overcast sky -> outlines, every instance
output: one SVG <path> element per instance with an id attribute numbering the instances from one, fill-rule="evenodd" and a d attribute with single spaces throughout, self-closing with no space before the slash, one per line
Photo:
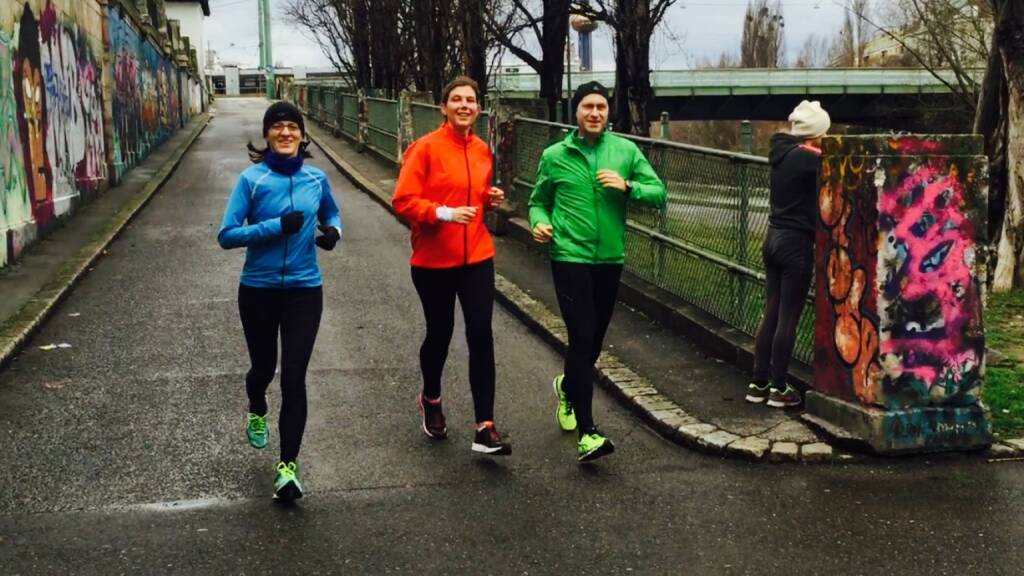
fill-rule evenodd
<path id="1" fill-rule="evenodd" d="M 674 40 L 663 30 L 657 34 L 652 47 L 652 67 L 656 69 L 685 69 L 705 59 L 716 61 L 723 51 L 738 54 L 747 0 L 679 0 L 670 10 L 662 27 L 673 32 Z M 256 66 L 259 60 L 258 51 L 257 0 L 210 0 L 211 15 L 207 23 L 207 40 L 223 61 L 237 63 L 243 66 Z M 813 33 L 832 35 L 840 28 L 844 14 L 843 0 L 782 0 L 788 61 L 792 61 L 808 36 Z M 328 61 L 314 44 L 308 40 L 279 13 L 284 0 L 270 0 L 274 16 L 272 37 L 274 61 L 287 66 L 303 65 L 311 67 L 328 66 Z M 611 34 L 605 27 L 594 33 L 594 69 L 609 70 L 614 68 Z"/>

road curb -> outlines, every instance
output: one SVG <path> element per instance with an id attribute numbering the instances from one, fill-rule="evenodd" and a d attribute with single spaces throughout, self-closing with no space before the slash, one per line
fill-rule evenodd
<path id="1" fill-rule="evenodd" d="M 76 283 L 82 279 L 96 261 L 164 184 L 180 163 L 184 155 L 213 118 L 209 112 L 199 116 L 200 121 L 188 138 L 156 172 L 153 177 L 116 212 L 107 223 L 91 240 L 63 262 L 51 279 L 24 305 L 0 327 L 0 370 L 6 367 L 47 319 L 53 311 L 67 296 Z"/>
<path id="2" fill-rule="evenodd" d="M 599 384 L 634 412 L 662 436 L 676 443 L 708 454 L 754 462 L 848 462 L 858 459 L 857 455 L 836 451 L 830 446 L 819 441 L 802 443 L 773 441 L 757 436 L 738 435 L 699 419 L 662 394 L 646 379 L 629 368 L 618 357 L 602 351 L 594 370 Z M 496 272 L 495 285 L 497 300 L 514 316 L 563 356 L 567 347 L 567 332 L 561 317 L 506 278 Z M 361 190 L 397 217 L 387 193 L 332 150 L 314 130 L 308 130 L 311 139 L 330 162 Z M 771 450 L 779 444 L 778 452 Z"/>

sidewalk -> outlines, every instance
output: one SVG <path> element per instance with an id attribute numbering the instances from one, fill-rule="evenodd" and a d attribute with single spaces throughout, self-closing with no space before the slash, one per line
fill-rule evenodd
<path id="1" fill-rule="evenodd" d="M 606 389 L 623 401 L 663 435 L 675 441 L 709 453 L 758 461 L 817 461 L 850 460 L 854 456 L 834 450 L 792 414 L 743 401 L 749 377 L 736 368 L 702 353 L 688 340 L 619 303 L 605 342 L 605 351 L 598 363 L 599 379 Z M 551 280 L 549 264 L 543 251 L 507 236 L 495 236 L 498 299 L 514 314 L 560 352 L 565 352 L 566 338 Z M 394 166 L 369 152 L 359 153 L 355 145 L 344 138 L 336 137 L 310 120 L 307 125 L 310 136 L 331 161 L 364 191 L 389 210 L 398 171 Z M 510 226 L 524 226 L 512 220 Z"/>
<path id="2" fill-rule="evenodd" d="M 206 126 L 211 116 L 207 113 L 197 116 L 154 151 L 140 164 L 125 174 L 120 184 L 110 189 L 79 211 L 51 234 L 27 248 L 17 263 L 0 272 L 0 323 L 0 370 L 10 362 L 27 340 L 44 321 L 50 312 L 70 291 L 74 285 L 103 253 L 108 245 L 144 206 L 171 174 L 184 154 Z"/>

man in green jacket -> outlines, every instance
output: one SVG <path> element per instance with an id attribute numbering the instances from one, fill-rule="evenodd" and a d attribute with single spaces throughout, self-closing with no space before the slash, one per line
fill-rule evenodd
<path id="1" fill-rule="evenodd" d="M 578 127 L 563 140 L 546 148 L 540 162 L 536 184 L 529 201 L 530 225 L 536 242 L 549 243 L 552 273 L 561 312 L 568 330 L 569 343 L 563 374 L 554 379 L 553 386 L 558 399 L 557 420 L 564 431 L 578 430 L 578 460 L 583 463 L 612 453 L 615 445 L 595 427 L 592 410 L 593 370 L 613 311 L 624 260 L 626 200 L 633 200 L 658 208 L 664 207 L 666 200 L 664 185 L 638 147 L 631 141 L 606 131 L 609 110 L 607 89 L 598 82 L 589 82 L 578 87 L 572 99 Z"/>

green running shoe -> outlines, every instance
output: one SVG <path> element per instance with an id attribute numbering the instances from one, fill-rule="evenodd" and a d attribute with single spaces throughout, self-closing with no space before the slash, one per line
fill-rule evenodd
<path id="1" fill-rule="evenodd" d="M 556 415 L 560 428 L 564 431 L 571 431 L 577 429 L 577 422 L 571 402 L 569 402 L 562 388 L 562 383 L 564 379 L 564 374 L 556 377 L 553 382 L 553 387 L 558 400 L 558 405 Z"/>
<path id="2" fill-rule="evenodd" d="M 254 448 L 261 449 L 267 446 L 269 438 L 269 432 L 266 422 L 266 416 L 261 416 L 254 413 L 248 413 L 246 431 L 249 442 Z"/>
<path id="3" fill-rule="evenodd" d="M 297 466 L 295 462 L 279 462 L 276 469 L 277 473 L 274 483 L 274 500 L 291 501 L 303 497 L 303 488 L 297 474 Z"/>
<path id="4" fill-rule="evenodd" d="M 612 453 L 614 450 L 614 445 L 608 438 L 595 428 L 593 428 L 581 436 L 578 442 L 578 461 L 582 463 L 592 461 Z"/>

